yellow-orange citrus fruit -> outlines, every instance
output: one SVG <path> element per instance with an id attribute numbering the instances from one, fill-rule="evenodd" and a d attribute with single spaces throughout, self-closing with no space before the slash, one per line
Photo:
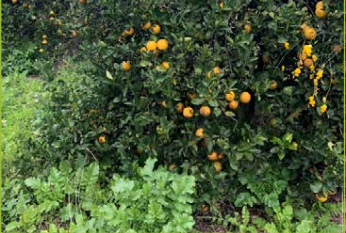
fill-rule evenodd
<path id="1" fill-rule="evenodd" d="M 162 65 L 167 71 L 170 67 L 169 63 L 164 61 L 164 63 L 163 61 L 161 65 Z"/>
<path id="2" fill-rule="evenodd" d="M 167 104 L 166 101 L 162 101 L 161 104 L 162 107 L 167 108 Z"/>
<path id="3" fill-rule="evenodd" d="M 242 92 L 240 96 L 240 102 L 246 104 L 250 102 L 251 100 L 251 94 L 250 96 L 249 92 Z"/>
<path id="4" fill-rule="evenodd" d="M 186 118 L 192 118 L 194 114 L 194 110 L 190 107 L 187 107 L 183 109 L 183 116 Z"/>
<path id="5" fill-rule="evenodd" d="M 39 49 L 39 52 L 42 53 L 44 52 L 44 49 L 40 48 L 42 49 Z"/>
<path id="6" fill-rule="evenodd" d="M 155 34 L 156 35 L 160 33 L 161 29 L 162 28 L 158 25 L 154 25 L 151 29 L 154 35 Z"/>
<path id="7" fill-rule="evenodd" d="M 165 39 L 161 39 L 159 40 L 158 40 L 157 44 L 157 48 L 160 50 L 166 50 L 168 47 L 168 41 Z"/>
<path id="8" fill-rule="evenodd" d="M 308 68 L 314 64 L 312 59 L 307 59 L 304 61 L 304 65 L 307 69 Z"/>
<path id="9" fill-rule="evenodd" d="M 317 194 L 316 193 L 316 198 L 321 202 L 326 202 L 328 199 L 328 195 L 326 194 L 321 195 Z"/>
<path id="10" fill-rule="evenodd" d="M 17 3 L 17 0 L 12 0 L 12 3 L 15 4 Z"/>
<path id="11" fill-rule="evenodd" d="M 156 50 L 157 46 L 157 43 L 154 41 L 148 41 L 146 45 L 146 47 L 148 51 L 152 51 Z"/>
<path id="12" fill-rule="evenodd" d="M 221 70 L 218 66 L 213 68 L 213 73 L 216 74 L 216 75 L 221 73 Z"/>
<path id="13" fill-rule="evenodd" d="M 269 90 L 276 90 L 278 85 L 276 81 L 274 79 L 271 83 L 270 88 L 269 86 Z"/>
<path id="14" fill-rule="evenodd" d="M 217 161 L 216 160 L 213 164 L 216 171 L 216 172 L 220 172 L 222 170 L 222 166 L 221 162 Z"/>
<path id="15" fill-rule="evenodd" d="M 55 18 L 54 17 L 50 17 L 50 21 L 54 21 Z"/>
<path id="16" fill-rule="evenodd" d="M 202 128 L 198 128 L 195 133 L 196 136 L 202 138 L 206 137 L 204 135 L 204 129 Z"/>
<path id="17" fill-rule="evenodd" d="M 179 102 L 178 104 L 177 102 L 176 109 L 178 113 L 182 113 L 184 109 L 184 107 L 183 103 Z"/>
<path id="18" fill-rule="evenodd" d="M 321 19 L 325 18 L 327 14 L 326 11 L 320 9 L 316 9 L 315 13 L 317 17 Z"/>
<path id="19" fill-rule="evenodd" d="M 218 158 L 219 160 L 224 159 L 224 154 L 222 153 L 221 152 L 218 156 Z"/>
<path id="20" fill-rule="evenodd" d="M 202 106 L 200 109 L 200 114 L 205 117 L 206 117 L 210 116 L 211 112 L 211 110 L 209 106 Z"/>
<path id="21" fill-rule="evenodd" d="M 232 91 L 231 92 L 226 94 L 225 97 L 226 100 L 229 101 L 233 101 L 235 98 L 235 93 L 236 92 Z"/>
<path id="22" fill-rule="evenodd" d="M 141 46 L 140 52 L 147 52 L 147 48 L 143 46 L 142 48 Z"/>
<path id="23" fill-rule="evenodd" d="M 47 35 L 44 34 L 42 37 L 43 40 L 46 40 L 47 39 Z"/>
<path id="24" fill-rule="evenodd" d="M 244 27 L 245 31 L 249 34 L 251 32 L 252 28 L 250 24 L 246 24 Z"/>
<path id="25" fill-rule="evenodd" d="M 48 14 L 53 15 L 55 14 L 54 11 L 49 11 L 51 12 Z"/>
<path id="26" fill-rule="evenodd" d="M 122 64 L 122 69 L 125 71 L 129 71 L 131 69 L 131 65 L 129 61 L 123 61 Z"/>
<path id="27" fill-rule="evenodd" d="M 211 161 L 217 161 L 218 159 L 218 154 L 215 152 L 210 153 L 212 154 L 207 155 L 208 159 Z"/>
<path id="28" fill-rule="evenodd" d="M 323 1 L 319 1 L 316 5 L 316 7 L 315 5 L 316 9 L 323 9 L 324 8 L 324 4 Z"/>
<path id="29" fill-rule="evenodd" d="M 145 30 L 146 30 L 150 29 L 151 25 L 151 24 L 150 20 L 149 22 L 146 22 L 146 23 L 142 25 L 142 29 Z"/>
<path id="30" fill-rule="evenodd" d="M 233 109 L 234 110 L 238 108 L 239 104 L 239 102 L 235 100 L 231 101 L 230 101 L 228 105 L 230 109 Z"/>
<path id="31" fill-rule="evenodd" d="M 303 60 L 307 59 L 307 54 L 304 52 L 302 52 L 302 53 L 298 55 L 300 60 L 301 60 L 305 61 Z"/>
<path id="32" fill-rule="evenodd" d="M 305 38 L 308 40 L 312 40 L 316 37 L 317 33 L 316 33 L 315 29 L 314 29 L 310 27 L 307 27 L 303 30 Z"/>
<path id="33" fill-rule="evenodd" d="M 130 36 L 134 34 L 134 29 L 135 28 L 131 27 L 129 29 L 124 31 L 126 35 Z"/>
<path id="34" fill-rule="evenodd" d="M 48 41 L 47 40 L 43 40 L 42 43 L 44 45 L 48 44 Z"/>
<path id="35" fill-rule="evenodd" d="M 106 137 L 103 135 L 99 137 L 98 140 L 99 143 L 102 144 L 106 142 Z"/>
<path id="36" fill-rule="evenodd" d="M 224 6 L 224 5 L 223 1 L 220 1 L 219 6 L 222 11 Z"/>

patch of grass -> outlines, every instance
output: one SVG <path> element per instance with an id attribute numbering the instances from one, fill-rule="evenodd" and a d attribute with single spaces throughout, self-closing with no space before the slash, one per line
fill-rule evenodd
<path id="1" fill-rule="evenodd" d="M 33 123 L 35 119 L 36 112 L 40 109 L 48 95 L 44 90 L 44 84 L 41 80 L 28 78 L 26 72 L 21 73 L 15 72 L 11 75 L 2 79 L 2 96 L 1 100 L 2 106 L 2 148 L 3 170 L 4 172 L 8 171 L 8 168 L 13 161 L 29 153 L 29 151 L 24 152 L 26 144 L 32 139 L 33 133 Z"/>

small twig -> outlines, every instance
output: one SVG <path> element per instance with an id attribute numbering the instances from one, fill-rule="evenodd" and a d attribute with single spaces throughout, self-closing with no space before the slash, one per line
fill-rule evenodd
<path id="1" fill-rule="evenodd" d="M 96 162 L 98 162 L 97 158 L 96 157 L 93 153 L 89 148 L 86 148 L 87 152 L 88 152 L 92 155 Z"/>

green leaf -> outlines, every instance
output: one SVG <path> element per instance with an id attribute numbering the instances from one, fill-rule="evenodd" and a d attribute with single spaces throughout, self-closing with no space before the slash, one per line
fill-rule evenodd
<path id="1" fill-rule="evenodd" d="M 6 232 L 9 232 L 14 230 L 15 229 L 19 228 L 21 225 L 19 222 L 10 222 L 10 223 L 6 225 Z"/>
<path id="2" fill-rule="evenodd" d="M 190 102 L 195 105 L 199 105 L 203 104 L 205 100 L 202 98 L 195 98 Z"/>
<path id="3" fill-rule="evenodd" d="M 322 187 L 322 183 L 317 181 L 311 184 L 310 185 L 310 189 L 315 193 L 319 193 L 321 191 Z"/>
<path id="4" fill-rule="evenodd" d="M 114 79 L 110 72 L 108 71 L 106 71 L 106 77 L 111 80 L 115 80 Z"/>

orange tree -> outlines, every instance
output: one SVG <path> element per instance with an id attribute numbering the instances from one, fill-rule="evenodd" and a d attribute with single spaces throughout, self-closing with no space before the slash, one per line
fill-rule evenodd
<path id="1" fill-rule="evenodd" d="M 76 60 L 90 60 L 92 69 L 88 69 L 88 83 L 92 78 L 92 84 L 86 84 L 83 79 L 69 85 L 53 87 L 52 114 L 40 132 L 36 144 L 45 145 L 43 152 L 41 146 L 36 155 L 57 161 L 65 159 L 81 161 L 86 148 L 100 163 L 106 172 L 120 171 L 130 174 L 137 163 L 142 164 L 149 157 L 155 157 L 170 170 L 177 172 L 187 172 L 197 177 L 199 201 L 211 204 L 223 198 L 237 206 L 259 204 L 274 207 L 286 198 L 303 205 L 317 199 L 323 202 L 341 186 L 342 168 L 342 88 L 341 79 L 343 70 L 341 53 L 342 35 L 342 3 L 335 1 L 278 1 L 274 0 L 256 1 L 202 1 L 198 0 L 184 1 L 152 0 L 130 1 L 55 1 L 48 3 L 41 1 L 26 1 L 31 7 L 24 13 L 24 2 L 4 4 L 5 14 L 5 34 L 10 34 L 11 27 L 19 31 L 18 35 L 25 35 L 36 40 L 39 60 L 59 55 L 64 47 L 74 52 Z M 28 20 L 34 17 L 36 22 L 29 28 L 20 28 L 24 19 Z M 61 134 L 56 135 L 56 129 L 61 129 Z M 49 126 L 57 122 L 54 129 Z"/>

